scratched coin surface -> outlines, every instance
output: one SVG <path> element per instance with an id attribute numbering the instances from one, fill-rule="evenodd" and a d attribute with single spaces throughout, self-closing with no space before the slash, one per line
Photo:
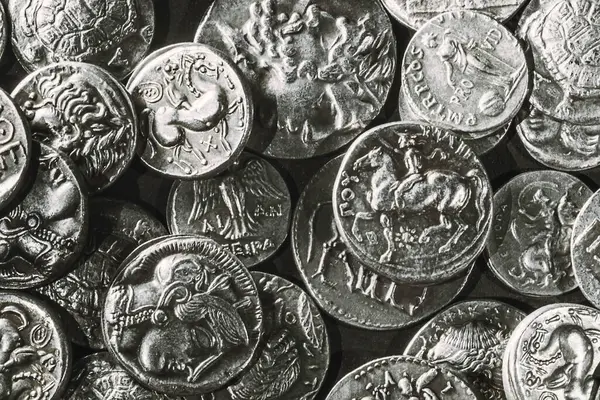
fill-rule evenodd
<path id="1" fill-rule="evenodd" d="M 31 399 L 60 400 L 70 375 L 71 369 L 71 350 L 69 342 L 60 320 L 56 314 L 40 301 L 28 295 L 18 292 L 0 290 L 0 398 L 7 400 L 26 400 Z"/>
<path id="2" fill-rule="evenodd" d="M 97 192 L 106 188 L 124 173 L 134 157 L 138 134 L 137 119 L 133 105 L 128 94 L 121 84 L 100 68 L 89 64 L 70 62 L 64 62 L 45 67 L 34 72 L 21 81 L 11 94 L 22 109 L 31 126 L 35 138 L 52 147 L 70 156 L 83 175 L 91 192 Z"/>
<path id="3" fill-rule="evenodd" d="M 489 267 L 502 282 L 519 293 L 531 296 L 552 296 L 562 294 L 577 288 L 570 257 L 571 251 L 570 242 L 575 219 L 592 192 L 583 182 L 567 173 L 547 170 L 523 173 L 512 179 L 494 194 L 494 209 L 493 228 L 486 245 Z"/>
<path id="4" fill-rule="evenodd" d="M 399 329 L 417 322 L 440 310 L 457 296 L 467 282 L 468 274 L 452 280 L 432 286 L 419 287 L 402 284 L 373 272 L 362 264 L 348 249 L 341 239 L 333 218 L 333 209 L 330 189 L 333 185 L 337 173 L 342 163 L 342 156 L 338 156 L 325 165 L 308 183 L 299 199 L 294 217 L 291 234 L 292 246 L 297 267 L 308 290 L 321 308 L 339 321 L 364 329 L 377 330 L 386 330 Z"/>
<path id="5" fill-rule="evenodd" d="M 88 206 L 87 195 L 82 189 L 84 183 L 75 167 L 67 157 L 45 145 L 36 142 L 32 154 L 37 161 L 33 163 L 31 179 L 20 198 L 9 208 L 0 213 L 0 289 L 23 289 L 43 285 L 65 274 L 82 253 L 87 238 L 88 226 Z"/>
<path id="6" fill-rule="evenodd" d="M 105 198 L 95 198 L 90 201 L 90 231 L 86 247 L 74 270 L 65 276 L 48 285 L 38 288 L 37 291 L 67 310 L 76 322 L 75 326 L 69 326 L 74 343 L 94 349 L 105 349 L 101 328 L 101 314 L 107 291 L 120 265 L 135 248 L 151 239 L 168 234 L 167 230 L 157 219 L 141 208 L 133 204 Z"/>
<path id="7" fill-rule="evenodd" d="M 475 300 L 457 303 L 437 315 L 423 326 L 413 337 L 406 347 L 404 354 L 445 366 L 464 375 L 483 398 L 491 400 L 506 400 L 503 387 L 502 374 L 502 360 L 507 343 L 513 330 L 527 314 L 507 304 L 493 300 Z"/>
<path id="8" fill-rule="evenodd" d="M 134 378 L 153 390 L 178 395 L 209 393 L 224 386 L 250 367 L 263 333 L 263 316 L 256 286 L 249 272 L 233 254 L 212 240 L 196 236 L 167 236 L 141 246 L 124 261 L 108 292 L 102 318 L 102 325 L 105 342 L 112 355 Z"/>
<path id="9" fill-rule="evenodd" d="M 331 152 L 353 140 L 379 113 L 391 88 L 396 66 L 396 43 L 389 18 L 378 1 L 301 0 L 216 0 L 209 9 L 198 29 L 195 40 L 221 49 L 236 62 L 251 85 L 257 107 L 255 133 L 248 144 L 252 149 L 277 158 L 307 158 Z"/>
<path id="10" fill-rule="evenodd" d="M 528 91 L 528 81 L 527 66 L 524 52 L 516 38 L 502 25 L 486 15 L 469 11 L 443 13 L 428 21 L 413 37 L 404 56 L 402 68 L 403 82 L 408 101 L 413 104 L 418 115 L 439 126 L 467 134 L 473 138 L 484 137 L 488 131 L 498 129 L 510 122 L 520 108 Z"/>
<path id="11" fill-rule="evenodd" d="M 245 152 L 240 159 L 226 173 L 214 178 L 190 181 L 178 181 L 172 187 L 167 207 L 167 219 L 170 231 L 175 234 L 199 234 L 211 238 L 226 247 L 248 267 L 255 266 L 268 258 L 276 252 L 286 239 L 290 223 L 291 205 L 290 194 L 285 182 L 277 170 L 266 160 Z"/>
<path id="12" fill-rule="evenodd" d="M 12 42 L 16 57 L 25 69 L 30 72 L 55 62 L 70 61 L 83 62 L 98 65 L 120 79 L 128 75 L 148 51 L 154 35 L 154 6 L 152 0 L 27 0 L 8 0 L 8 9 L 12 25 Z"/>
<path id="13" fill-rule="evenodd" d="M 342 238 L 356 257 L 376 272 L 395 280 L 409 284 L 428 284 L 439 283 L 464 273 L 483 249 L 491 225 L 492 209 L 492 191 L 485 169 L 471 149 L 451 133 L 435 127 L 413 123 L 391 123 L 374 128 L 363 134 L 351 145 L 344 158 L 333 187 L 333 206 L 335 220 Z"/>
<path id="14" fill-rule="evenodd" d="M 135 70 L 129 80 L 127 87 L 141 116 L 142 134 L 141 159 L 150 168 L 168 177 L 180 179 L 194 179 L 214 176 L 223 171 L 233 163 L 242 151 L 248 139 L 254 115 L 251 94 L 236 67 L 229 62 L 224 54 L 204 45 L 185 43 L 162 49 L 148 56 Z"/>

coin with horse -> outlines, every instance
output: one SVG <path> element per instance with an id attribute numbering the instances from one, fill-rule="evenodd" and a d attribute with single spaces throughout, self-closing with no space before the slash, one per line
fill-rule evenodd
<path id="1" fill-rule="evenodd" d="M 409 123 L 392 123 L 377 127 L 361 135 L 352 145 L 344 157 L 333 188 L 333 205 L 335 220 L 342 238 L 357 257 L 376 272 L 400 282 L 411 284 L 434 284 L 455 277 L 464 272 L 483 249 L 491 225 L 492 207 L 492 190 L 485 170 L 471 149 L 451 133 L 432 126 Z"/>
<path id="2" fill-rule="evenodd" d="M 378 1 L 334 0 L 216 0 L 211 6 L 199 26 L 195 41 L 219 48 L 235 61 L 252 87 L 257 107 L 255 132 L 249 143 L 249 147 L 271 157 L 296 159 L 313 157 L 334 151 L 352 140 L 365 129 L 380 112 L 391 88 L 396 68 L 396 43 L 389 18 Z"/>
<path id="3" fill-rule="evenodd" d="M 246 144 L 251 130 L 253 117 L 253 104 L 250 91 L 235 66 L 231 64 L 223 54 L 205 45 L 186 43 L 172 46 L 154 53 L 147 57 L 133 73 L 127 85 L 141 116 L 143 142 L 140 151 L 141 160 L 150 168 L 168 177 L 182 179 L 195 179 L 215 176 L 234 163 Z"/>
<path id="4" fill-rule="evenodd" d="M 191 395 L 211 392 L 224 386 L 250 367 L 263 333 L 263 316 L 256 286 L 249 272 L 234 255 L 212 240 L 195 236 L 166 236 L 142 245 L 124 261 L 108 292 L 102 318 L 103 333 L 107 346 L 113 357 L 137 380 L 150 389 L 175 395 Z"/>

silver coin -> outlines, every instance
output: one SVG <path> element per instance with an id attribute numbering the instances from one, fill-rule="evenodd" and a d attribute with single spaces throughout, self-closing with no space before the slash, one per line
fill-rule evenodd
<path id="1" fill-rule="evenodd" d="M 8 0 L 8 8 L 12 25 L 12 43 L 17 58 L 24 68 L 30 72 L 56 62 L 70 61 L 92 63 L 104 68 L 120 79 L 128 75 L 148 51 L 154 35 L 154 6 L 152 0 L 32 0 L 25 2 L 19 0 Z"/>
<path id="2" fill-rule="evenodd" d="M 524 52 L 516 38 L 502 25 L 488 16 L 470 11 L 443 13 L 428 21 L 413 37 L 404 56 L 402 68 L 402 79 L 407 99 L 421 117 L 439 126 L 468 134 L 473 138 L 483 137 L 490 131 L 498 129 L 509 123 L 519 110 L 528 92 L 528 81 L 527 66 Z"/>
<path id="3" fill-rule="evenodd" d="M 342 241 L 333 219 L 333 210 L 330 190 L 342 163 L 342 156 L 338 156 L 325 165 L 308 183 L 298 202 L 292 227 L 292 247 L 297 267 L 308 290 L 321 308 L 337 320 L 363 329 L 380 330 L 399 329 L 415 323 L 435 313 L 453 300 L 460 292 L 468 280 L 468 275 L 434 286 L 414 287 L 388 279 L 373 272 L 358 261 Z"/>
<path id="4" fill-rule="evenodd" d="M 525 313 L 507 304 L 492 300 L 475 300 L 457 303 L 437 315 L 420 329 L 413 337 L 404 351 L 404 355 L 412 356 L 445 366 L 466 376 L 483 398 L 491 400 L 505 400 L 502 378 L 502 361 L 506 345 L 514 328 L 525 317 Z"/>
<path id="5" fill-rule="evenodd" d="M 425 125 L 398 123 L 392 123 L 374 128 L 360 136 L 347 151 L 333 187 L 333 205 L 335 218 L 341 237 L 360 261 L 382 275 L 406 284 L 431 284 L 443 282 L 464 273 L 471 263 L 483 249 L 491 225 L 492 209 L 492 192 L 488 177 L 482 165 L 470 148 L 449 132 Z"/>
<path id="6" fill-rule="evenodd" d="M 10 28 L 10 22 L 8 17 L 6 11 L 5 5 L 0 1 L 0 59 L 2 58 L 6 50 L 9 38 Z"/>
<path id="7" fill-rule="evenodd" d="M 123 263 L 109 290 L 103 312 L 102 327 L 106 344 L 113 357 L 138 381 L 151 389 L 175 395 L 188 395 L 212 392 L 224 386 L 251 366 L 263 333 L 263 316 L 256 287 L 249 272 L 237 258 L 212 240 L 194 236 L 168 236 L 151 241 L 134 251 Z"/>
<path id="8" fill-rule="evenodd" d="M 487 243 L 488 264 L 496 276 L 509 287 L 522 294 L 530 296 L 556 296 L 577 288 L 570 257 L 571 251 L 570 244 L 573 225 L 578 213 L 593 192 L 578 179 L 566 173 L 555 171 L 536 171 L 521 174 L 509 181 L 494 196 L 494 211 L 493 228 Z"/>
<path id="9" fill-rule="evenodd" d="M 257 106 L 256 127 L 248 146 L 269 156 L 281 158 L 307 158 L 331 152 L 353 140 L 380 112 L 391 87 L 396 67 L 396 43 L 388 16 L 378 1 L 302 0 L 217 0 L 211 6 L 198 28 L 195 41 L 214 46 L 226 52 L 236 62 L 251 85 Z"/>
<path id="10" fill-rule="evenodd" d="M 248 267 L 255 266 L 273 255 L 280 247 L 287 237 L 290 222 L 291 206 L 290 194 L 285 182 L 277 170 L 264 159 L 245 153 L 228 172 L 214 178 L 190 181 L 178 181 L 172 187 L 167 207 L 167 219 L 170 231 L 176 234 L 200 234 L 213 239 L 230 250 Z"/>
<path id="11" fill-rule="evenodd" d="M 65 276 L 48 285 L 38 288 L 38 292 L 46 296 L 66 310 L 73 318 L 77 326 L 71 326 L 72 339 L 74 343 L 96 349 L 105 349 L 101 328 L 101 312 L 108 289 L 121 263 L 136 247 L 151 239 L 168 234 L 165 227 L 146 211 L 135 205 L 105 198 L 95 198 L 90 201 L 90 231 L 87 245 L 82 258 L 78 261 L 75 269 Z"/>
<path id="12" fill-rule="evenodd" d="M 211 177 L 223 171 L 234 162 L 245 146 L 252 126 L 253 108 L 249 90 L 234 66 L 220 53 L 204 45 L 188 43 L 176 45 L 156 52 L 147 57 L 133 73 L 127 86 L 142 116 L 143 145 L 140 153 L 142 161 L 150 168 L 171 178 L 192 179 Z"/>
<path id="13" fill-rule="evenodd" d="M 125 172 L 134 157 L 138 131 L 136 114 L 132 103 L 126 91 L 121 84 L 100 68 L 89 64 L 69 62 L 63 62 L 39 69 L 26 77 L 14 90 L 12 94 L 16 103 L 20 105 L 31 125 L 35 138 L 70 156 L 82 173 L 91 192 L 98 192 L 109 186 Z"/>
<path id="14" fill-rule="evenodd" d="M 451 371 L 436 364 L 406 356 L 392 356 L 374 360 L 363 365 L 342 378 L 327 396 L 326 400 L 373 400 L 386 399 L 433 400 L 437 399 L 452 400 L 477 400 L 477 396 L 467 382 Z"/>

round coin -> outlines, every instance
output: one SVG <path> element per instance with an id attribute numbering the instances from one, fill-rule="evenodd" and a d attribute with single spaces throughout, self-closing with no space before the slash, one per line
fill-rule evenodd
<path id="1" fill-rule="evenodd" d="M 194 236 L 169 236 L 149 242 L 135 250 L 123 263 L 108 292 L 103 313 L 102 325 L 105 342 L 112 355 L 135 379 L 154 390 L 175 395 L 191 395 L 211 392 L 224 386 L 251 365 L 263 332 L 263 316 L 256 286 L 249 272 L 235 256 L 212 240 Z"/>
<path id="2" fill-rule="evenodd" d="M 8 0 L 8 8 L 12 25 L 12 37 L 13 49 L 19 61 L 26 70 L 30 72 L 56 62 L 69 61 L 92 63 L 104 68 L 120 79 L 128 75 L 148 51 L 154 35 L 154 6 L 152 0 L 30 0 L 26 2 L 19 0 Z"/>
<path id="3" fill-rule="evenodd" d="M 374 128 L 363 134 L 351 145 L 344 158 L 333 187 L 333 205 L 335 220 L 342 238 L 359 260 L 383 276 L 409 284 L 431 284 L 443 282 L 464 273 L 483 248 L 491 225 L 492 209 L 492 191 L 485 169 L 470 148 L 449 132 L 431 126 L 405 123 L 391 123 Z"/>
<path id="4" fill-rule="evenodd" d="M 378 1 L 302 0 L 216 0 L 209 9 L 198 29 L 195 41 L 208 44 L 225 51 L 236 62 L 251 85 L 257 106 L 255 133 L 248 146 L 266 155 L 279 158 L 307 158 L 331 152 L 353 140 L 378 115 L 384 104 L 394 79 L 396 64 L 396 43 L 388 16 Z"/>
<path id="5" fill-rule="evenodd" d="M 250 92 L 235 67 L 221 53 L 201 44 L 184 43 L 160 50 L 147 57 L 133 73 L 127 86 L 141 115 L 143 140 L 140 152 L 142 161 L 150 168 L 169 177 L 179 179 L 194 179 L 212 177 L 223 171 L 235 161 L 245 146 L 252 127 L 253 105 Z"/>
<path id="6" fill-rule="evenodd" d="M 273 255 L 286 239 L 289 227 L 291 203 L 290 194 L 285 182 L 277 170 L 262 158 L 245 153 L 229 171 L 214 178 L 190 181 L 178 181 L 172 187 L 167 207 L 167 219 L 170 231 L 176 234 L 200 234 L 211 238 L 226 247 L 248 267 L 255 266 Z"/>
<path id="7" fill-rule="evenodd" d="M 15 89 L 12 94 L 15 100 L 21 107 L 30 123 L 35 138 L 52 147 L 69 155 L 82 173 L 91 192 L 97 192 L 106 188 L 124 173 L 134 157 L 137 140 L 137 119 L 133 105 L 128 94 L 121 84 L 100 68 L 89 64 L 70 62 L 63 62 L 39 69 L 27 76 Z"/>
<path id="8" fill-rule="evenodd" d="M 530 296 L 556 296 L 577 288 L 570 257 L 571 253 L 570 243 L 572 231 L 577 215 L 593 192 L 578 179 L 566 173 L 548 170 L 523 173 L 509 181 L 494 196 L 494 211 L 493 228 L 487 242 L 487 254 L 489 267 L 499 279 L 508 286 L 519 293 Z"/>

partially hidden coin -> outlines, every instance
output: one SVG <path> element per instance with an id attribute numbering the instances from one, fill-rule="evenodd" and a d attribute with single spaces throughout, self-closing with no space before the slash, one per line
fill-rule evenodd
<path id="1" fill-rule="evenodd" d="M 9 38 L 10 30 L 10 22 L 7 14 L 6 9 L 4 4 L 0 2 L 0 59 L 2 58 L 6 50 Z"/>
<path id="2" fill-rule="evenodd" d="M 274 254 L 280 247 L 287 237 L 290 222 L 291 206 L 290 194 L 285 182 L 277 170 L 266 160 L 245 152 L 238 161 L 227 171 L 217 177 L 190 181 L 178 181 L 172 187 L 167 207 L 167 219 L 170 231 L 175 234 L 199 234 L 211 238 L 226 247 L 249 267 L 259 264 Z"/>
<path id="3" fill-rule="evenodd" d="M 307 158 L 331 152 L 348 143 L 364 130 L 382 109 L 393 82 L 396 65 L 396 44 L 390 19 L 378 1 L 302 0 L 217 0 L 210 6 L 199 27 L 194 41 L 222 49 L 235 61 L 252 87 L 257 108 L 255 129 L 248 147 L 272 157 L 294 159 Z"/>
<path id="4" fill-rule="evenodd" d="M 555 296 L 574 290 L 577 286 L 571 261 L 571 237 L 574 223 L 579 212 L 592 194 L 591 190 L 577 178 L 563 172 L 546 170 L 542 171 L 526 172 L 515 177 L 498 190 L 494 196 L 494 210 L 493 227 L 486 246 L 489 267 L 500 280 L 512 289 L 522 294 L 532 296 Z"/>

